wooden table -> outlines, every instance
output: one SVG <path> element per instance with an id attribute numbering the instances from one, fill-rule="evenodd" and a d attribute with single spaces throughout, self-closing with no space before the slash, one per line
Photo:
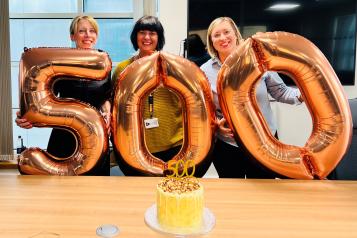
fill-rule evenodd
<path id="1" fill-rule="evenodd" d="M 96 237 L 96 228 L 103 224 L 113 224 L 119 227 L 120 233 L 117 237 L 139 238 L 144 237 L 167 237 L 150 229 L 144 222 L 144 213 L 155 201 L 155 186 L 160 178 L 134 177 L 71 177 L 41 176 L 0 176 L 0 237 L 36 237 L 49 237 L 53 238 L 76 237 Z M 206 206 L 212 211 L 216 218 L 216 225 L 212 231 L 204 237 L 275 238 L 281 237 L 298 238 L 319 237 L 330 238 L 357 237 L 357 181 L 312 181 L 290 180 L 251 180 L 229 179 L 202 179 L 205 189 Z"/>

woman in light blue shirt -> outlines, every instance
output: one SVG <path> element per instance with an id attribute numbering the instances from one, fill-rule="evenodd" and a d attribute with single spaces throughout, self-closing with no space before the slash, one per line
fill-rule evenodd
<path id="1" fill-rule="evenodd" d="M 227 17 L 221 17 L 216 19 L 210 24 L 207 34 L 207 42 L 208 52 L 212 58 L 200 67 L 205 73 L 211 85 L 214 97 L 214 101 L 216 108 L 216 115 L 219 120 L 219 130 L 217 134 L 217 140 L 213 154 L 214 157 L 213 162 L 220 177 L 241 178 L 275 178 L 274 174 L 264 169 L 260 166 L 255 164 L 255 161 L 249 160 L 241 148 L 237 144 L 233 137 L 232 131 L 225 126 L 225 120 L 221 112 L 218 100 L 216 83 L 218 73 L 223 63 L 230 53 L 234 51 L 243 39 L 236 25 L 232 19 Z M 302 100 L 300 90 L 286 86 L 283 81 L 276 72 L 266 72 L 263 76 L 257 86 L 256 93 L 258 104 L 266 120 L 273 135 L 277 135 L 277 126 L 274 120 L 268 94 L 277 101 L 290 104 L 300 104 Z"/>

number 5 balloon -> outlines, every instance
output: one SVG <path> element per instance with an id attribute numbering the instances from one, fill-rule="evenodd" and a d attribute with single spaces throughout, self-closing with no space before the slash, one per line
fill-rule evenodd
<path id="1" fill-rule="evenodd" d="M 106 152 L 108 148 L 108 136 L 105 127 L 105 122 L 97 110 L 91 106 L 73 99 L 57 99 L 51 90 L 54 83 L 59 77 L 64 80 L 69 77 L 74 78 L 84 78 L 90 80 L 101 80 L 107 77 L 111 69 L 111 63 L 110 59 L 106 53 L 95 50 L 85 50 L 61 48 L 33 48 L 24 52 L 20 64 L 19 82 L 20 88 L 20 109 L 22 117 L 27 119 L 36 127 L 56 127 L 68 130 L 73 133 L 76 139 L 76 149 L 73 155 L 67 158 L 58 158 L 38 148 L 30 148 L 21 153 L 19 163 L 19 169 L 21 173 L 28 174 L 44 174 L 65 175 L 84 174 L 90 171 L 98 162 Z"/>
<path id="2" fill-rule="evenodd" d="M 223 65 L 219 74 L 217 89 L 222 110 L 237 139 L 243 145 L 250 155 L 266 167 L 282 175 L 292 178 L 310 179 L 317 177 L 321 179 L 326 177 L 339 162 L 349 147 L 352 133 L 352 122 L 350 109 L 342 87 L 334 71 L 327 60 L 318 48 L 305 38 L 294 34 L 282 32 L 275 32 L 271 33 L 259 33 L 253 36 L 240 45 L 236 51 L 229 56 Z M 301 147 L 284 144 L 273 137 L 258 107 L 255 95 L 255 86 L 260 78 L 267 71 L 276 71 L 289 75 L 296 83 L 303 95 L 313 121 L 313 130 L 305 145 Z"/>
<path id="3" fill-rule="evenodd" d="M 182 148 L 172 160 L 193 160 L 196 170 L 196 176 L 202 176 L 206 171 L 210 163 L 207 158 L 212 148 L 212 144 L 214 140 L 215 124 L 214 108 L 212 98 L 211 88 L 203 72 L 191 62 L 181 57 L 162 52 L 157 52 L 152 55 L 135 61 L 126 68 L 121 75 L 115 93 L 113 107 L 113 119 L 112 123 L 113 131 L 114 147 L 121 158 L 117 158 L 122 167 L 125 166 L 127 171 L 134 170 L 135 174 L 163 175 L 164 172 L 168 167 L 167 163 L 153 156 L 148 150 L 145 144 L 144 127 L 142 115 L 142 111 L 143 99 L 152 91 L 157 87 L 167 87 L 179 96 L 183 105 L 183 120 L 184 136 Z"/>

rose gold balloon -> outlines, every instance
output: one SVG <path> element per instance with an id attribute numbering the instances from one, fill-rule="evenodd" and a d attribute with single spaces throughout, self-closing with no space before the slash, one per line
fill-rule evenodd
<path id="1" fill-rule="evenodd" d="M 76 149 L 73 155 L 67 158 L 58 158 L 38 148 L 30 148 L 21 153 L 19 163 L 19 170 L 25 174 L 43 174 L 66 175 L 83 174 L 91 170 L 108 150 L 108 136 L 105 127 L 105 122 L 97 110 L 91 106 L 73 99 L 59 99 L 55 97 L 51 89 L 55 81 L 59 77 L 64 77 L 66 81 L 66 77 L 77 78 L 84 78 L 90 80 L 102 80 L 107 77 L 111 69 L 111 61 L 107 54 L 96 50 L 84 50 L 64 48 L 34 48 L 28 50 L 23 53 L 20 64 L 19 82 L 20 88 L 20 105 L 21 115 L 29 121 L 36 127 L 56 127 L 65 129 L 73 133 L 76 139 Z"/>
<path id="2" fill-rule="evenodd" d="M 352 121 L 347 99 L 340 83 L 334 71 L 327 60 L 318 48 L 305 38 L 294 34 L 281 32 L 260 33 L 253 36 L 240 45 L 236 51 L 229 56 L 223 65 L 218 77 L 217 87 L 221 108 L 230 126 L 233 130 L 236 138 L 246 148 L 250 155 L 266 167 L 282 175 L 292 178 L 299 178 L 310 179 L 317 177 L 321 179 L 325 178 L 339 162 L 349 147 L 352 134 Z M 301 147 L 284 144 L 274 138 L 271 134 L 267 124 L 258 106 L 255 94 L 255 87 L 258 81 L 266 71 L 277 71 L 290 76 L 296 83 L 303 95 L 313 120 L 313 130 L 305 145 Z"/>
<path id="3" fill-rule="evenodd" d="M 119 79 L 119 83 L 116 88 L 113 106 L 113 118 L 112 125 L 113 129 L 114 147 L 128 166 L 138 172 L 153 175 L 163 175 L 165 169 L 167 169 L 167 164 L 158 158 L 154 157 L 148 150 L 145 144 L 144 127 L 142 115 L 142 109 L 143 98 L 158 87 L 167 87 L 179 96 L 183 105 L 183 120 L 184 136 L 182 149 L 172 160 L 177 160 L 181 159 L 185 160 L 192 159 L 196 167 L 196 176 L 202 176 L 206 170 L 209 164 L 208 155 L 212 148 L 212 143 L 214 139 L 215 123 L 214 108 L 210 86 L 204 74 L 199 68 L 189 61 L 181 57 L 162 52 L 158 52 L 150 56 L 135 61 L 124 70 Z"/>

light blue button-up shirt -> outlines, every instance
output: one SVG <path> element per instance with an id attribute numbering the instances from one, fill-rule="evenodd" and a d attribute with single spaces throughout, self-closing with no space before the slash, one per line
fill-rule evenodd
<path id="1" fill-rule="evenodd" d="M 298 99 L 300 95 L 300 91 L 296 88 L 288 87 L 276 72 L 266 72 L 262 77 L 256 88 L 257 99 L 258 103 L 264 117 L 268 124 L 272 134 L 274 135 L 277 130 L 277 126 L 275 121 L 273 117 L 273 113 L 271 107 L 268 94 L 277 101 L 290 104 L 299 104 L 301 103 Z M 216 107 L 216 116 L 220 118 L 222 117 L 222 115 L 218 99 L 217 90 L 217 76 L 222 64 L 218 58 L 212 58 L 205 63 L 199 68 L 205 73 L 211 85 L 213 93 L 213 97 L 214 103 Z M 217 136 L 220 140 L 224 141 L 229 144 L 237 146 L 233 138 L 228 138 L 218 132 Z"/>

